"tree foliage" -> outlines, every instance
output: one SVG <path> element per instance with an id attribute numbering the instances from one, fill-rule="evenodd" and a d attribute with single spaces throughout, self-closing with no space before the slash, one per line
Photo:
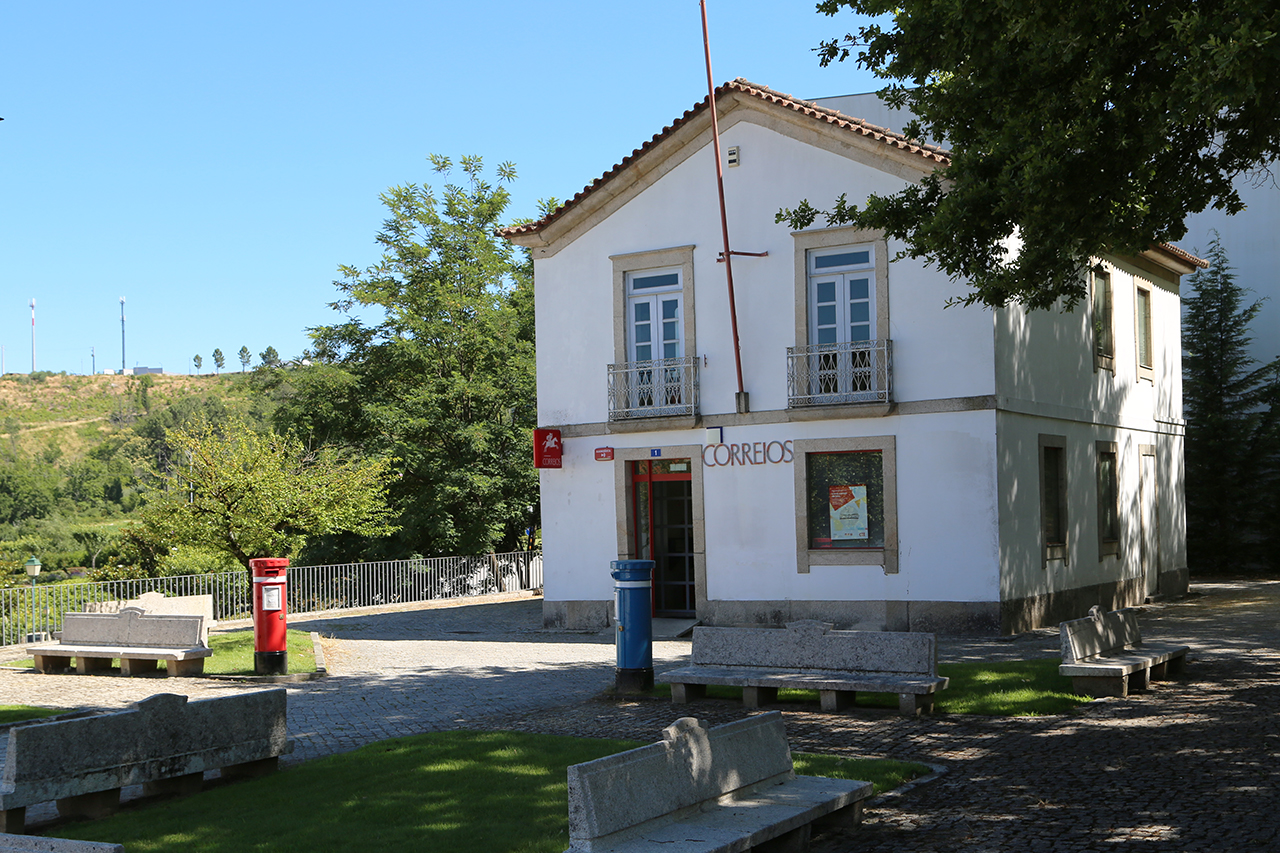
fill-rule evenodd
<path id="1" fill-rule="evenodd" d="M 213 363 L 214 363 L 216 371 L 220 372 L 220 371 L 225 365 L 225 358 L 220 348 L 215 348 L 212 354 Z"/>
<path id="2" fill-rule="evenodd" d="M 195 370 L 198 374 L 202 366 L 203 360 L 201 355 L 197 354 L 198 355 L 193 356 L 193 362 Z"/>
<path id="3" fill-rule="evenodd" d="M 1275 560 L 1275 509 L 1280 457 L 1280 357 L 1261 366 L 1249 354 L 1249 328 L 1262 303 L 1244 304 L 1245 290 L 1237 284 L 1226 253 L 1215 234 L 1206 254 L 1211 266 L 1192 275 L 1186 284 L 1193 293 L 1184 299 L 1184 402 L 1187 425 L 1185 452 L 1189 565 L 1195 571 L 1226 572 Z M 1261 548 L 1270 540 L 1271 548 Z"/>
<path id="4" fill-rule="evenodd" d="M 160 482 L 141 511 L 141 526 L 147 535 L 134 537 L 139 541 L 204 546 L 229 555 L 247 568 L 251 558 L 295 556 L 309 537 L 351 532 L 365 536 L 383 536 L 395 531 L 384 499 L 391 461 L 350 458 L 332 447 L 309 451 L 297 438 L 254 431 L 239 420 L 228 420 L 218 428 L 207 426 L 170 431 L 168 438 L 185 462 L 156 472 Z"/>
<path id="5" fill-rule="evenodd" d="M 347 315 L 342 323 L 312 329 L 317 367 L 280 372 L 282 405 L 277 412 L 277 426 L 316 441 L 342 441 L 396 459 L 401 477 L 389 490 L 403 530 L 388 546 L 400 554 L 478 553 L 514 540 L 537 496 L 537 482 L 531 461 L 529 429 L 535 424 L 531 262 L 494 234 L 510 199 L 505 185 L 516 177 L 510 163 L 497 167 L 497 185 L 488 183 L 480 157 L 464 157 L 458 165 L 462 180 L 436 190 L 412 184 L 390 188 L 381 198 L 389 213 L 376 239 L 384 252 L 379 262 L 366 268 L 340 266 L 339 299 L 331 306 Z M 448 157 L 431 156 L 432 168 L 447 180 L 456 166 Z"/>
<path id="6" fill-rule="evenodd" d="M 238 358 L 242 366 L 242 373 L 246 369 L 251 362 L 252 356 L 250 351 L 247 346 L 242 346 L 238 353 Z"/>
<path id="7" fill-rule="evenodd" d="M 1273 162 L 1280 144 L 1280 114 L 1273 97 L 1280 88 L 1280 6 L 1247 0 L 1135 2 L 1127 0 L 1083 0 L 1077 3 L 933 0 L 821 0 L 818 10 L 831 16 L 846 8 L 869 16 L 892 15 L 892 27 L 871 24 L 821 45 L 822 64 L 850 57 L 892 83 L 882 94 L 895 106 L 909 108 L 919 119 L 905 131 L 916 138 L 945 139 L 953 154 L 950 166 L 895 194 L 852 200 L 842 196 L 826 214 L 829 222 L 879 229 L 905 242 L 907 255 L 928 259 L 954 279 L 970 283 L 974 289 L 959 302 L 995 305 L 1016 302 L 1043 309 L 1062 297 L 1071 305 L 1084 296 L 1084 273 L 1090 258 L 1104 252 L 1137 253 L 1155 243 L 1183 237 L 1185 215 L 1211 207 L 1237 212 L 1244 207 L 1231 182 L 1238 175 Z M 778 214 L 797 228 L 809 226 L 821 213 L 806 202 Z"/>

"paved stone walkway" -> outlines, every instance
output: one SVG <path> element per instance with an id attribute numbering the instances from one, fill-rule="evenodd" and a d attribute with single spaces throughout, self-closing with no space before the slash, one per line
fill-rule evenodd
<path id="1" fill-rule="evenodd" d="M 859 832 L 820 838 L 815 851 L 1053 851 L 1130 850 L 1227 851 L 1280 849 L 1280 803 L 1277 799 L 1280 729 L 1273 711 L 1280 696 L 1280 581 L 1199 584 L 1185 601 L 1149 606 L 1141 619 L 1144 637 L 1192 645 L 1192 658 L 1184 681 L 1158 683 L 1149 694 L 1098 701 L 1071 715 L 1017 719 L 962 717 L 905 718 L 868 708 L 840 716 L 782 707 L 796 749 L 917 760 L 946 768 L 938 780 L 874 801 Z M 289 731 L 298 744 L 294 762 L 393 736 L 451 728 L 501 728 L 651 741 L 678 715 L 694 715 L 719 723 L 745 715 L 738 703 L 707 701 L 677 709 L 662 701 L 612 701 L 595 698 L 613 680 L 612 636 L 542 631 L 539 601 L 525 600 L 291 623 L 323 634 L 331 677 L 290 686 Z M 55 676 L 0 671 L 0 703 L 119 708 L 153 693 L 179 689 L 194 698 L 260 687 L 206 680 Z M 1057 631 L 1037 631 L 1015 639 L 971 640 L 941 639 L 943 659 L 1055 657 Z M 655 643 L 657 669 L 677 665 L 688 652 L 686 640 Z"/>

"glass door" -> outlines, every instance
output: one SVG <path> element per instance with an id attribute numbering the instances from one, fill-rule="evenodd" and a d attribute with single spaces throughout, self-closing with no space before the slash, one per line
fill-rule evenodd
<path id="1" fill-rule="evenodd" d="M 634 516 L 632 522 L 637 558 L 655 561 L 653 585 L 653 611 L 655 616 L 680 617 L 694 616 L 696 607 L 694 567 L 693 515 L 691 461 L 687 459 L 655 460 L 631 462 Z"/>

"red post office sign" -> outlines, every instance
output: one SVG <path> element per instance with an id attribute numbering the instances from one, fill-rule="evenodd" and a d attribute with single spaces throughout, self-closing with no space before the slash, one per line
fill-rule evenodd
<path id="1" fill-rule="evenodd" d="M 534 429 L 533 434 L 535 468 L 562 468 L 563 447 L 560 429 Z"/>

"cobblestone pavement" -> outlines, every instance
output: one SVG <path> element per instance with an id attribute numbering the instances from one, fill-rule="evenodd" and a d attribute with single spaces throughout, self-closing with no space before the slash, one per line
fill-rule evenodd
<path id="1" fill-rule="evenodd" d="M 1280 811 L 1276 785 L 1280 731 L 1273 710 L 1280 695 L 1280 581 L 1197 584 L 1186 600 L 1148 606 L 1140 619 L 1145 637 L 1187 643 L 1193 650 L 1186 677 L 1127 699 L 1099 700 L 1070 715 L 1018 719 L 945 716 L 910 719 L 870 708 L 836 716 L 782 707 L 792 745 L 801 750 L 917 760 L 945 768 L 937 780 L 874 801 L 860 830 L 819 838 L 815 851 L 1110 851 L 1164 849 L 1184 851 L 1280 850 Z M 612 636 L 542 631 L 539 601 L 525 600 L 291 623 L 322 634 L 331 677 L 288 686 L 290 735 L 298 742 L 294 762 L 393 736 L 450 728 L 498 728 L 651 741 L 677 716 L 694 715 L 719 724 L 746 714 L 737 703 L 706 701 L 675 709 L 666 701 L 612 701 L 597 696 L 612 680 Z M 193 699 L 259 687 L 221 681 L 38 675 L 0 670 L 0 702 L 117 708 L 153 693 L 179 688 Z M 1015 638 L 939 641 L 945 660 L 1050 657 L 1058 655 L 1057 631 L 1037 631 Z M 678 664 L 689 649 L 685 640 L 655 643 L 657 669 Z"/>

